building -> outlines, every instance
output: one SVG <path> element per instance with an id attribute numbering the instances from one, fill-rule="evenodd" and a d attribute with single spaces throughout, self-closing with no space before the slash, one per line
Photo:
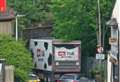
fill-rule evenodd
<path id="1" fill-rule="evenodd" d="M 13 36 L 14 34 L 14 30 L 13 26 L 14 28 L 13 23 L 13 19 L 15 18 L 14 14 L 13 9 L 11 9 L 3 13 L 0 13 L 0 34 L 4 34 Z"/>
<path id="2" fill-rule="evenodd" d="M 112 59 L 111 63 L 111 65 L 109 61 L 108 64 L 108 82 L 120 82 L 120 78 L 119 80 L 120 76 L 120 5 L 119 7 L 120 3 L 120 0 L 116 0 L 113 10 L 111 18 L 107 23 L 108 26 L 111 27 L 111 36 L 109 40 L 109 42 L 111 46 L 110 55 L 110 59 Z"/>

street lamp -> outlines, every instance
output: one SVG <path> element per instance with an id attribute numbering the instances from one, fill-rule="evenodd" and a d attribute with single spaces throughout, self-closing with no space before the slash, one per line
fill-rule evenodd
<path id="1" fill-rule="evenodd" d="M 15 17 L 16 24 L 15 33 L 15 38 L 17 42 L 18 40 L 18 18 L 26 16 L 24 15 L 17 14 Z"/>
<path id="2" fill-rule="evenodd" d="M 116 29 L 117 33 L 117 49 L 118 53 L 117 57 L 118 63 L 118 82 L 120 82 L 120 69 L 119 71 L 120 68 L 120 64 L 119 66 L 120 62 L 120 54 L 119 49 L 120 49 L 119 45 L 120 47 L 119 42 L 119 35 L 120 37 L 119 33 L 120 35 L 119 30 L 117 20 L 114 18 L 113 18 L 107 22 L 107 26 L 109 26 L 113 29 Z M 112 49 L 111 48 L 111 50 L 112 50 Z"/>

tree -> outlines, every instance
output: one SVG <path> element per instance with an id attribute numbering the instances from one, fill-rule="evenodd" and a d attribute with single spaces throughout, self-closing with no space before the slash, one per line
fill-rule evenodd
<path id="1" fill-rule="evenodd" d="M 15 67 L 15 77 L 21 81 L 19 82 L 25 82 L 26 79 L 27 81 L 28 71 L 29 73 L 32 67 L 32 57 L 31 59 L 29 51 L 25 48 L 25 45 L 23 41 L 15 41 L 15 39 L 11 38 L 13 37 L 0 35 L 0 58 L 5 58 L 6 62 L 6 64 L 14 65 Z"/>
<path id="2" fill-rule="evenodd" d="M 81 40 L 82 42 L 82 53 L 85 55 L 89 56 L 93 56 L 95 53 L 97 42 L 96 32 L 98 31 L 97 24 L 97 0 L 90 1 L 90 0 L 58 0 L 52 0 L 52 4 L 53 3 L 51 7 L 53 13 L 54 21 L 54 30 L 53 35 L 57 38 L 61 38 L 67 40 Z M 108 0 L 99 0 L 101 1 L 100 3 L 102 18 L 102 29 L 104 25 L 105 27 L 105 22 L 110 18 L 110 14 L 112 9 L 112 1 Z"/>
<path id="3" fill-rule="evenodd" d="M 28 25 L 32 23 L 32 24 L 36 22 L 45 22 L 50 20 L 50 12 L 49 9 L 50 11 L 49 6 L 50 3 L 51 5 L 50 0 L 7 0 L 8 8 L 12 7 L 10 6 L 12 5 L 14 9 L 17 14 L 22 14 L 26 15 L 22 21 L 24 21 L 23 25 Z M 25 29 L 27 26 L 24 26 Z"/>

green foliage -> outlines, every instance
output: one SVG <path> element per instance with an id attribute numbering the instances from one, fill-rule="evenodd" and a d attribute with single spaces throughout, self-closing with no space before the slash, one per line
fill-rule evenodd
<path id="1" fill-rule="evenodd" d="M 59 38 L 67 40 L 81 40 L 82 42 L 82 53 L 85 55 L 93 56 L 95 53 L 95 49 L 97 44 L 97 40 L 96 33 L 98 32 L 97 23 L 98 18 L 97 13 L 97 0 L 75 0 L 7 0 L 8 6 L 13 5 L 13 6 L 15 10 L 18 14 L 24 14 L 27 16 L 18 19 L 19 21 L 19 27 L 21 31 L 24 28 L 30 27 L 27 25 L 30 25 L 36 23 L 42 23 L 49 22 L 53 21 L 51 19 L 55 20 L 54 21 L 54 29 L 53 36 L 56 36 L 54 37 Z M 105 32 L 105 28 L 106 20 L 107 22 L 110 18 L 112 10 L 113 5 L 115 1 L 116 0 L 100 0 L 101 16 L 102 32 L 103 36 Z M 107 42 L 105 37 L 105 47 Z M 52 11 L 52 15 L 51 13 Z"/>
<path id="2" fill-rule="evenodd" d="M 97 0 L 76 0 L 52 0 L 53 5 L 52 3 L 51 9 L 53 13 L 54 21 L 54 30 L 53 35 L 57 38 L 61 38 L 67 40 L 81 40 L 82 42 L 82 53 L 85 55 L 93 56 L 95 54 L 95 50 L 97 42 L 96 32 L 98 31 L 97 28 L 97 16 L 98 18 L 96 11 L 97 13 Z M 101 13 L 102 21 L 102 28 L 105 28 L 105 22 L 110 19 L 111 12 L 112 8 L 112 1 L 108 0 L 100 0 Z"/>
<path id="3" fill-rule="evenodd" d="M 22 24 L 22 28 L 27 28 L 29 24 L 30 26 L 32 22 L 33 25 L 33 23 L 40 22 L 45 22 L 50 20 L 51 19 L 49 9 L 50 0 L 7 0 L 8 8 L 8 10 L 11 6 L 12 5 L 14 9 L 17 14 L 22 14 L 27 15 L 23 18 L 22 16 L 19 21 L 22 21 L 23 23 L 19 23 L 19 27 L 21 27 L 20 25 Z"/>
<path id="4" fill-rule="evenodd" d="M 31 70 L 32 66 L 32 58 L 30 57 L 30 53 L 28 51 L 25 47 L 24 42 L 20 41 L 16 41 L 12 38 L 8 36 L 2 36 L 1 34 L 0 39 L 0 58 L 5 58 L 6 60 L 6 64 L 14 65 L 15 67 L 15 77 L 19 78 L 20 80 L 20 82 L 25 82 L 26 79 L 27 81 L 28 72 Z"/>
<path id="5" fill-rule="evenodd" d="M 102 79 L 102 82 L 104 82 L 106 79 L 105 75 L 106 71 L 105 65 L 107 64 L 100 63 L 102 64 L 98 63 L 90 70 L 91 78 L 93 78 L 97 79 L 98 75 L 101 81 Z"/>

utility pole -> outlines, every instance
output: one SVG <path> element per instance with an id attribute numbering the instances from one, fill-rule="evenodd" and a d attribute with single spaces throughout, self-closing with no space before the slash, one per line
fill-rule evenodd
<path id="1" fill-rule="evenodd" d="M 101 33 L 101 19 L 100 6 L 100 2 L 101 1 L 97 0 L 97 4 L 98 16 L 98 30 L 99 28 L 98 35 L 98 45 L 101 46 L 102 46 Z"/>

